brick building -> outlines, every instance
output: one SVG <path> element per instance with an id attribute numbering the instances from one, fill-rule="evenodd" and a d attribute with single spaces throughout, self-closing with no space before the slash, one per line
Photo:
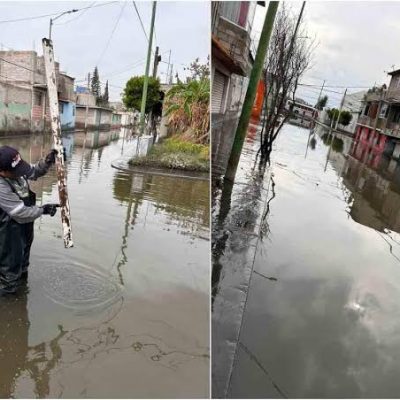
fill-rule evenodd
<path id="1" fill-rule="evenodd" d="M 50 127 L 50 123 L 45 74 L 44 59 L 34 51 L 0 51 L 0 134 L 25 134 L 35 132 L 42 132 Z M 60 116 L 63 128 L 73 129 L 75 111 L 74 78 L 60 72 L 59 63 L 55 62 L 59 100 L 60 98 Z"/>
<path id="2" fill-rule="evenodd" d="M 357 141 L 363 143 L 364 152 L 368 152 L 368 158 L 377 157 L 380 153 L 384 153 L 395 158 L 400 158 L 400 70 L 396 70 L 387 74 L 392 77 L 389 86 L 384 85 L 381 87 L 374 87 L 367 92 L 363 101 L 363 108 L 360 116 L 358 120 L 355 136 Z"/>

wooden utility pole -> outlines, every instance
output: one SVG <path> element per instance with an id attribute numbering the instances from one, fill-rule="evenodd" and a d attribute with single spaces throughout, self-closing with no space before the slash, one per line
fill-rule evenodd
<path id="1" fill-rule="evenodd" d="M 73 247 L 71 221 L 67 187 L 67 180 L 64 162 L 64 151 L 61 136 L 61 127 L 59 113 L 59 107 L 57 91 L 57 85 L 53 47 L 51 40 L 44 38 L 42 40 L 45 65 L 46 78 L 50 112 L 51 126 L 54 148 L 58 153 L 56 161 L 57 177 L 58 184 L 59 198 L 61 209 L 61 215 L 63 230 L 63 234 L 64 244 L 66 248 Z"/>
<path id="2" fill-rule="evenodd" d="M 321 97 L 324 87 L 326 81 L 324 80 L 322 85 L 321 88 L 317 102 L 317 106 L 319 102 L 321 98 Z"/>
<path id="3" fill-rule="evenodd" d="M 157 77 L 157 75 L 158 65 L 161 60 L 161 56 L 159 54 L 159 48 L 157 45 L 156 48 L 154 58 L 153 71 L 153 75 L 152 75 L 155 80 Z"/>
<path id="4" fill-rule="evenodd" d="M 341 102 L 339 111 L 337 120 L 336 121 L 335 128 L 333 129 L 337 130 L 337 128 L 340 118 L 341 114 L 345 99 L 347 91 L 347 87 L 345 91 Z"/>
<path id="5" fill-rule="evenodd" d="M 254 63 L 251 73 L 244 102 L 236 131 L 234 140 L 225 176 L 229 180 L 233 181 L 235 176 L 247 130 L 250 119 L 252 108 L 255 100 L 257 88 L 262 72 L 273 26 L 279 3 L 279 1 L 270 1 L 264 22 Z"/>
<path id="6" fill-rule="evenodd" d="M 169 51 L 168 65 L 166 77 L 166 83 L 168 84 L 170 79 L 169 76 L 170 76 L 170 72 L 171 58 L 171 54 L 172 50 Z"/>
<path id="7" fill-rule="evenodd" d="M 153 1 L 152 9 L 152 13 L 149 39 L 147 57 L 146 66 L 144 80 L 142 98 L 141 106 L 140 127 L 140 135 L 144 135 L 145 125 L 145 114 L 147 98 L 148 82 L 152 46 L 154 27 L 157 1 Z"/>

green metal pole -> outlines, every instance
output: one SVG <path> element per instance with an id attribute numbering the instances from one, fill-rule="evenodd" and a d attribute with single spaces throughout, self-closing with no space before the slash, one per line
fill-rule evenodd
<path id="1" fill-rule="evenodd" d="M 260 80 L 273 26 L 279 3 L 279 1 L 270 1 L 265 19 L 253 67 L 251 73 L 249 82 L 238 125 L 227 168 L 225 178 L 232 181 L 234 180 L 247 130 L 253 105 L 255 100 L 258 84 Z"/>
<path id="2" fill-rule="evenodd" d="M 145 126 L 145 111 L 147 99 L 148 81 L 149 77 L 150 61 L 151 57 L 152 45 L 154 26 L 156 10 L 156 1 L 153 1 L 152 14 L 151 20 L 150 35 L 149 39 L 147 57 L 145 73 L 144 80 L 142 98 L 141 106 L 140 127 L 140 135 L 143 135 Z"/>

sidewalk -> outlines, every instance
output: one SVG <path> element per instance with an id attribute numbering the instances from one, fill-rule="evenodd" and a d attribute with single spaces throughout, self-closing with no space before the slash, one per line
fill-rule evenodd
<path id="1" fill-rule="evenodd" d="M 253 137 L 249 135 L 243 149 L 234 186 L 226 184 L 223 189 L 218 191 L 213 209 L 213 230 L 212 234 L 213 274 L 212 336 L 212 375 L 213 398 L 224 398 L 228 395 L 234 363 L 239 351 L 239 339 L 243 315 L 247 299 L 248 290 L 252 275 L 254 260 L 259 239 L 263 232 L 262 217 L 265 211 L 270 188 L 270 172 L 267 168 L 263 176 L 254 166 L 254 162 L 259 145 L 258 131 Z"/>

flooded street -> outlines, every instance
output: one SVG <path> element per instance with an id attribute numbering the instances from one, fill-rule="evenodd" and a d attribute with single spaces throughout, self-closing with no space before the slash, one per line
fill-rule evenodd
<path id="1" fill-rule="evenodd" d="M 209 397 L 209 180 L 183 178 L 124 172 L 111 167 L 111 162 L 131 151 L 136 144 L 127 131 L 108 132 L 74 133 L 65 135 L 64 140 L 67 156 L 68 179 L 74 248 L 64 249 L 59 213 L 53 219 L 45 215 L 35 222 L 35 238 L 31 253 L 31 263 L 26 293 L 18 297 L 0 301 L 0 397 L 38 398 L 42 397 L 152 398 Z M 32 136 L 0 139 L 0 144 L 18 148 L 26 161 L 35 162 L 51 148 L 50 137 Z M 37 195 L 39 204 L 58 202 L 55 170 L 31 185 Z"/>
<path id="2" fill-rule="evenodd" d="M 257 146 L 248 142 L 242 157 L 235 186 L 226 191 L 217 190 L 213 214 L 218 227 L 213 229 L 214 282 L 213 321 L 213 393 L 215 397 L 250 398 L 388 398 L 399 397 L 400 383 L 397 377 L 400 361 L 400 164 L 377 154 L 371 153 L 348 137 L 339 135 L 333 139 L 320 127 L 315 127 L 315 135 L 309 136 L 309 130 L 285 124 L 275 146 L 271 166 L 262 178 L 256 170 L 251 170 Z"/>

